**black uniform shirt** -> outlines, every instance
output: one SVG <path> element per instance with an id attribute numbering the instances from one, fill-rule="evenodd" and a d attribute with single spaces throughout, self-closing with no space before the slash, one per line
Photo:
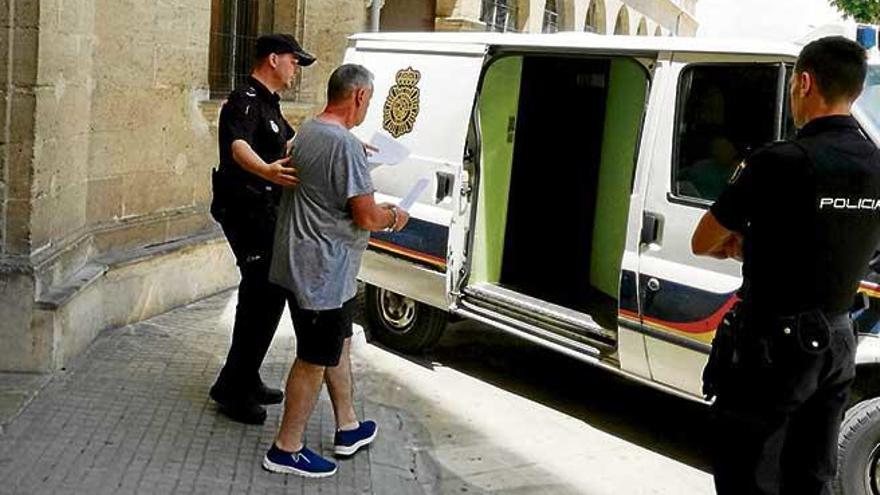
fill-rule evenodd
<path id="1" fill-rule="evenodd" d="M 880 154 L 874 144 L 863 136 L 856 121 L 849 116 L 832 116 L 813 120 L 800 131 L 794 141 L 775 143 L 755 152 L 737 173 L 710 210 L 723 227 L 744 234 L 743 298 L 763 314 L 784 315 L 815 309 L 836 313 L 846 311 L 852 303 L 854 294 L 880 239 Z"/>
<path id="2" fill-rule="evenodd" d="M 270 91 L 256 79 L 249 77 L 247 85 L 233 91 L 229 96 L 220 113 L 218 142 L 221 171 L 233 178 L 233 182 L 240 182 L 241 186 L 267 193 L 276 203 L 280 197 L 280 187 L 265 180 L 245 170 L 233 160 L 231 146 L 234 141 L 240 139 L 248 143 L 258 156 L 268 163 L 278 160 L 285 155 L 287 141 L 293 137 L 294 131 L 282 115 L 278 95 Z"/>

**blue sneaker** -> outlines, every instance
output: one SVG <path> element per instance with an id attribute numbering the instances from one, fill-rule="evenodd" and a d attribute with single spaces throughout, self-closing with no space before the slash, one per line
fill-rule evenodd
<path id="1" fill-rule="evenodd" d="M 262 462 L 263 468 L 269 471 L 277 473 L 285 473 L 294 474 L 310 478 L 320 478 L 330 476 L 336 472 L 337 468 L 336 464 L 324 458 L 304 446 L 300 451 L 293 453 L 284 451 L 276 447 L 273 442 L 272 446 L 265 456 Z"/>
<path id="2" fill-rule="evenodd" d="M 334 438 L 334 451 L 335 455 L 348 456 L 355 454 L 360 448 L 369 444 L 376 438 L 378 427 L 374 421 L 371 420 L 361 421 L 357 429 L 349 431 L 337 431 Z"/>

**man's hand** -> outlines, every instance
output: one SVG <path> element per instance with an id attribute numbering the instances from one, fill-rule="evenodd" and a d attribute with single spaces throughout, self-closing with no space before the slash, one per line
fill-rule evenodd
<path id="1" fill-rule="evenodd" d="M 269 181 L 282 186 L 293 186 L 298 185 L 300 181 L 296 174 L 296 169 L 292 167 L 285 167 L 290 162 L 291 158 L 289 156 L 267 164 L 266 165 L 264 178 Z"/>
<path id="2" fill-rule="evenodd" d="M 707 211 L 701 219 L 692 237 L 691 243 L 692 251 L 695 255 L 708 256 L 720 259 L 734 258 L 742 260 L 742 236 L 734 231 L 730 231 L 720 224 L 711 212 Z"/>
<path id="3" fill-rule="evenodd" d="M 396 208 L 397 216 L 397 221 L 392 229 L 395 231 L 401 231 L 405 227 L 409 220 L 410 216 L 407 211 L 400 208 Z"/>
<path id="4" fill-rule="evenodd" d="M 245 170 L 266 180 L 279 185 L 288 187 L 297 185 L 300 181 L 296 176 L 296 169 L 292 167 L 286 167 L 292 158 L 286 157 L 270 163 L 266 163 L 257 155 L 246 141 L 239 139 L 234 141 L 231 146 L 233 159 Z"/>
<path id="5" fill-rule="evenodd" d="M 393 228 L 394 231 L 399 231 L 403 229 L 408 222 L 410 217 L 409 213 L 396 205 L 389 203 L 382 203 L 378 205 L 384 209 L 390 209 L 394 208 L 396 211 L 396 218 L 397 220 Z"/>
<path id="6" fill-rule="evenodd" d="M 738 260 L 739 261 L 743 261 L 743 257 L 742 236 L 735 232 L 725 241 L 724 248 L 726 257 Z"/>

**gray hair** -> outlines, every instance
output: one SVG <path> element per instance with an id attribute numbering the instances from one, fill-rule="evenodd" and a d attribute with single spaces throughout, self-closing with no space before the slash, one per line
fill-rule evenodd
<path id="1" fill-rule="evenodd" d="M 331 75 L 328 83 L 327 94 L 327 99 L 328 103 L 333 103 L 341 101 L 348 98 L 356 89 L 373 87 L 373 75 L 369 70 L 362 66 L 357 64 L 344 64 L 335 69 Z"/>

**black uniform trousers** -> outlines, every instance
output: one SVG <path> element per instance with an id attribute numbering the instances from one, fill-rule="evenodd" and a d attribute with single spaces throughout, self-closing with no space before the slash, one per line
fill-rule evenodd
<path id="1" fill-rule="evenodd" d="M 222 387 L 232 392 L 249 393 L 260 383 L 259 370 L 270 346 L 287 301 L 285 289 L 269 282 L 269 269 L 271 261 L 275 217 L 273 208 L 265 207 L 258 210 L 262 215 L 253 215 L 253 209 L 244 209 L 249 213 L 241 214 L 235 210 L 216 216 L 234 253 L 241 276 L 231 344 L 225 364 L 216 382 Z"/>
<path id="2" fill-rule="evenodd" d="M 831 495 L 831 484 L 836 471 L 838 433 L 855 373 L 854 360 L 856 341 L 849 315 L 823 318 L 829 330 L 825 343 L 809 331 L 810 322 L 774 322 L 764 325 L 758 319 L 743 324 L 740 330 L 745 336 L 739 340 L 748 341 L 748 335 L 764 335 L 757 345 L 740 345 L 741 364 L 732 369 L 712 408 L 715 439 L 715 482 L 718 495 Z M 817 353 L 817 345 L 825 348 Z"/>

